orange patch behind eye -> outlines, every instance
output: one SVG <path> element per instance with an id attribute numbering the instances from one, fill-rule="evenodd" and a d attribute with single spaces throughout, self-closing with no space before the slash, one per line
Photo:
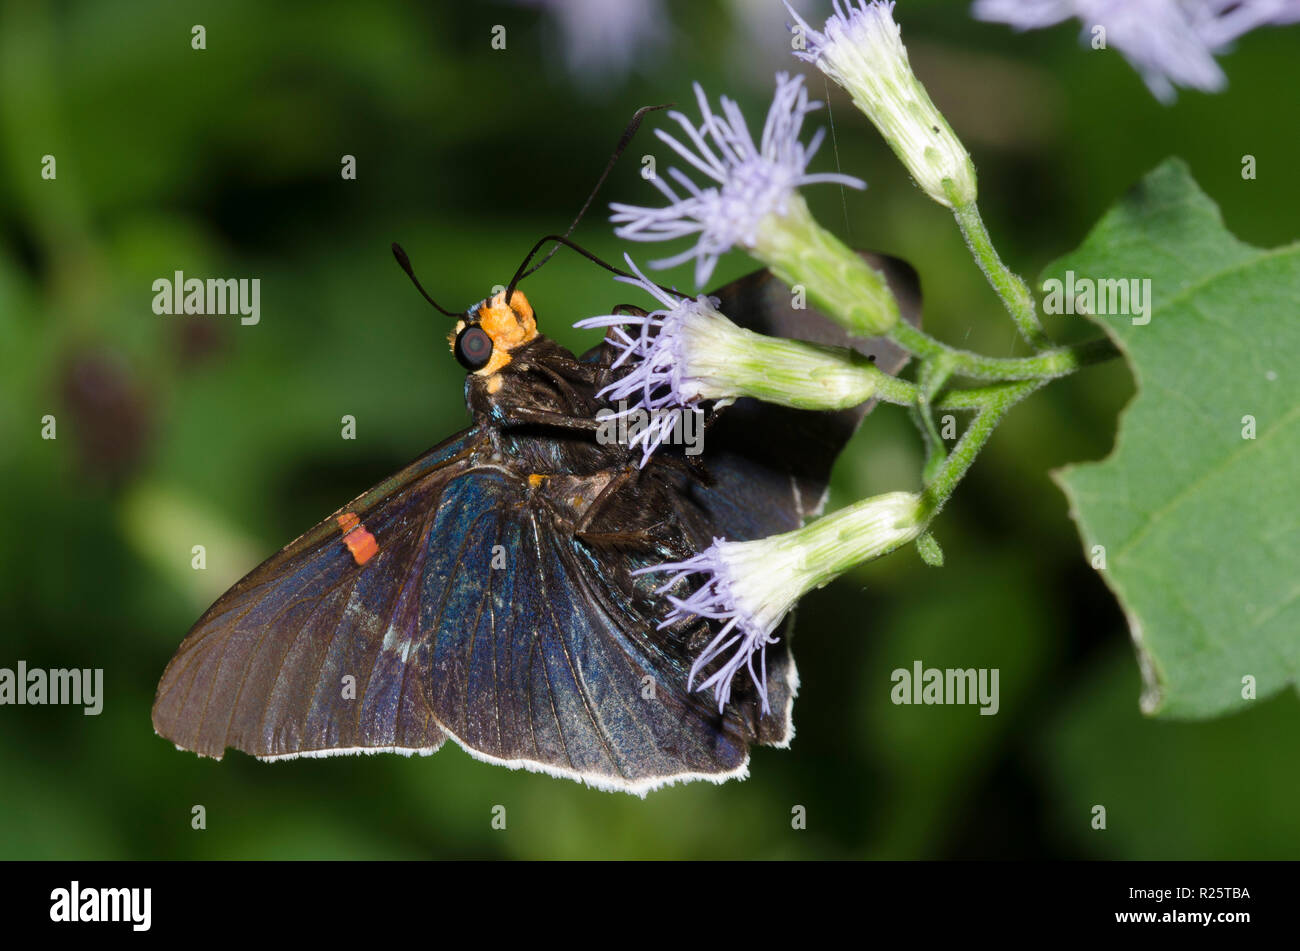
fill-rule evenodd
<path id="1" fill-rule="evenodd" d="M 532 340 L 538 335 L 534 312 L 522 291 L 514 290 L 511 300 L 511 306 L 507 307 L 504 301 L 504 290 L 479 307 L 478 312 L 479 324 L 491 337 L 494 347 L 492 356 L 487 364 L 475 373 L 485 376 L 495 373 L 510 362 L 510 352 Z"/>
<path id="2" fill-rule="evenodd" d="M 368 532 L 354 513 L 347 512 L 337 517 L 337 522 L 344 535 L 343 540 L 358 565 L 363 565 L 379 551 L 377 543 L 373 535 Z"/>

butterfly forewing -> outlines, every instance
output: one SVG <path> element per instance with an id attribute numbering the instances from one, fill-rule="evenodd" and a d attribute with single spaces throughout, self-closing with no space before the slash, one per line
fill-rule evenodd
<path id="1" fill-rule="evenodd" d="M 259 756 L 281 756 L 334 749 L 436 750 L 444 738 L 418 689 L 394 692 L 379 688 L 392 680 L 392 658 L 384 651 L 384 641 L 415 634 L 418 620 L 418 569 L 431 519 L 446 483 L 463 467 L 482 435 L 471 431 L 443 443 L 264 562 L 219 599 L 195 625 L 168 666 L 159 685 L 153 713 L 154 729 L 183 748 L 219 758 L 228 746 Z M 378 552 L 359 565 L 337 519 L 350 512 L 378 543 Z"/>

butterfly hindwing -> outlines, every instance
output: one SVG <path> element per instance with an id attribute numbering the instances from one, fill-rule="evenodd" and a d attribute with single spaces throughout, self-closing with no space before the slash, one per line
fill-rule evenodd
<path id="1" fill-rule="evenodd" d="M 704 439 L 704 457 L 714 485 L 694 492 L 711 515 L 716 534 L 734 540 L 744 540 L 792 530 L 823 509 L 833 464 L 875 401 L 846 410 L 814 412 L 797 410 L 744 398 L 721 411 Z M 886 373 L 895 374 L 908 362 L 906 352 L 885 338 L 856 338 L 814 308 L 795 308 L 791 289 L 767 270 L 758 270 L 710 293 L 720 301 L 719 310 L 736 324 L 759 333 L 839 347 L 850 347 L 871 359 Z M 885 275 L 905 320 L 920 326 L 921 298 L 917 274 L 905 261 L 872 252 L 858 252 L 870 265 Z"/>
<path id="2" fill-rule="evenodd" d="M 723 777 L 743 769 L 752 735 L 734 713 L 723 716 L 685 689 L 685 671 L 665 671 L 655 652 L 654 618 L 637 609 L 630 591 L 616 580 L 627 573 L 601 564 L 600 556 L 553 521 L 546 505 L 529 499 L 525 482 L 509 473 L 486 470 L 467 473 L 448 484 L 429 541 L 421 621 L 429 646 L 431 704 L 442 726 L 463 746 L 483 758 L 582 779 L 595 785 L 639 791 L 691 774 Z M 431 549 L 446 538 L 455 540 L 439 552 Z"/>
<path id="3" fill-rule="evenodd" d="M 433 752 L 448 736 L 477 757 L 637 792 L 690 776 L 723 778 L 744 773 L 749 742 L 785 735 L 772 717 L 760 724 L 746 691 L 720 715 L 706 696 L 686 690 L 687 657 L 655 630 L 656 614 L 646 606 L 649 578 L 635 592 L 630 572 L 655 558 L 594 549 L 577 539 L 531 491 L 527 478 L 490 460 L 491 450 L 472 430 L 425 456 L 259 566 L 205 613 L 183 644 L 162 678 L 154 713 L 155 729 L 181 747 L 219 758 L 228 746 L 268 759 L 367 751 Z M 378 553 L 359 565 L 336 522 L 350 512 L 377 542 Z M 774 704 L 787 711 L 789 692 L 779 666 L 773 673 Z M 697 640 L 709 630 L 702 620 L 692 630 Z M 343 690 L 350 675 L 356 690 Z"/>

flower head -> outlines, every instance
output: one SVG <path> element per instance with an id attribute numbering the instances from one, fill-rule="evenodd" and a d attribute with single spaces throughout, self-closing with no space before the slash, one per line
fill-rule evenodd
<path id="1" fill-rule="evenodd" d="M 814 30 L 786 3 L 797 24 L 792 29 L 804 38 L 804 49 L 796 49 L 793 55 L 814 65 L 850 93 L 856 106 L 874 123 L 922 189 L 936 201 L 946 206 L 973 201 L 976 195 L 976 179 L 970 157 L 913 72 L 901 36 L 901 32 L 892 15 L 894 2 L 834 0 L 834 14 L 826 20 L 822 31 Z"/>
<path id="2" fill-rule="evenodd" d="M 677 255 L 651 263 L 656 267 L 671 267 L 695 258 L 697 286 L 707 283 L 720 256 L 734 245 L 753 248 L 769 215 L 783 216 L 796 187 L 817 182 L 833 182 L 860 188 L 864 183 L 850 176 L 834 173 L 808 174 L 807 169 L 825 134 L 820 128 L 806 145 L 799 140 L 804 117 L 822 104 L 810 102 L 801 77 L 792 78 L 778 73 L 777 88 L 758 143 L 754 140 L 736 102 L 720 97 L 721 114 L 714 113 L 698 82 L 694 88 L 702 119 L 698 127 L 679 111 L 668 115 L 681 126 L 686 143 L 659 129 L 655 134 L 711 183 L 702 187 L 675 167 L 667 170 L 677 189 L 657 175 L 651 181 L 669 202 L 665 207 L 653 208 L 617 203 L 611 204 L 617 236 L 630 240 L 653 241 L 698 235 L 695 246 Z"/>
<path id="3" fill-rule="evenodd" d="M 628 443 L 643 446 L 642 467 L 676 427 L 676 415 L 702 401 L 727 402 L 745 396 L 802 409 L 838 409 L 858 405 L 875 395 L 883 372 L 848 349 L 819 346 L 797 340 L 765 336 L 738 326 L 718 310 L 719 299 L 703 295 L 693 298 L 671 294 L 648 280 L 627 254 L 625 260 L 635 276 L 616 278 L 640 287 L 665 306 L 646 314 L 625 313 L 594 316 L 574 323 L 580 329 L 600 327 L 613 328 L 607 339 L 619 352 L 611 367 L 627 367 L 621 376 L 598 393 L 612 402 L 629 401 L 633 404 L 605 418 L 612 419 L 644 411 L 650 415 L 650 425 L 636 432 Z"/>
<path id="4" fill-rule="evenodd" d="M 735 327 L 717 310 L 718 300 L 702 295 L 697 298 L 672 294 L 649 281 L 627 254 L 624 259 L 635 276 L 616 278 L 642 288 L 664 306 L 645 315 L 624 313 L 601 315 L 577 321 L 574 326 L 583 330 L 598 327 L 614 328 L 609 340 L 621 351 L 611 367 L 629 366 L 629 370 L 597 394 L 613 402 L 633 400 L 632 404 L 614 414 L 613 418 L 644 410 L 651 414 L 651 423 L 631 437 L 631 445 L 642 445 L 642 467 L 668 436 L 676 422 L 668 410 L 683 409 L 702 399 L 718 399 L 724 396 L 709 386 L 708 381 L 689 372 L 691 350 L 708 348 L 707 342 L 698 342 L 695 338 L 715 335 L 720 325 Z"/>
<path id="5" fill-rule="evenodd" d="M 1211 48 L 1219 49 L 1241 37 L 1246 33 L 1263 26 L 1277 26 L 1300 22 L 1300 0 L 1206 0 L 1193 8 L 1193 16 L 1197 31 Z"/>
<path id="6" fill-rule="evenodd" d="M 716 538 L 708 549 L 684 561 L 650 567 L 637 573 L 673 571 L 673 577 L 657 590 L 663 594 L 692 574 L 706 574 L 706 581 L 686 598 L 666 595 L 672 609 L 661 623 L 661 628 L 693 615 L 723 622 L 718 633 L 695 660 L 688 676 L 688 689 L 713 689 L 720 712 L 730 699 L 732 680 L 743 669 L 747 670 L 759 692 L 763 714 L 770 712 L 766 678 L 765 649 L 779 640 L 773 633 L 800 597 L 864 560 L 875 558 L 918 536 L 925 526 L 924 502 L 913 493 L 895 492 L 866 499 L 797 530 L 753 541 L 733 542 Z M 695 680 L 728 651 L 726 660 L 695 687 Z"/>
<path id="7" fill-rule="evenodd" d="M 611 78 L 618 79 L 651 57 L 669 39 L 668 16 L 661 0 L 620 0 L 616 4 L 605 0 L 514 0 L 521 5 L 542 8 L 548 12 L 563 49 L 567 67 L 576 78 L 597 81 L 607 88 Z"/>
<path id="8" fill-rule="evenodd" d="M 1177 85 L 1209 92 L 1222 91 L 1227 81 L 1213 55 L 1241 36 L 1261 26 L 1300 22 L 1300 0 L 976 0 L 972 13 L 977 19 L 1006 23 L 1021 31 L 1051 26 L 1073 16 L 1083 23 L 1085 39 L 1093 39 L 1096 28 L 1104 28 L 1105 42 L 1122 53 L 1159 101 L 1170 103 L 1176 98 Z"/>
<path id="9" fill-rule="evenodd" d="M 766 673 L 765 648 L 779 640 L 772 633 L 793 604 L 777 607 L 778 614 L 760 604 L 755 611 L 744 608 L 745 596 L 740 583 L 744 579 L 734 572 L 744 569 L 745 543 L 734 543 L 715 538 L 712 546 L 694 557 L 681 562 L 666 564 L 642 571 L 674 571 L 673 579 L 659 589 L 661 593 L 691 574 L 704 573 L 709 579 L 684 600 L 668 594 L 672 609 L 659 626 L 664 627 L 683 619 L 698 616 L 725 622 L 719 632 L 694 661 L 688 675 L 688 689 L 692 689 L 704 669 L 730 650 L 731 654 L 719 668 L 699 684 L 698 690 L 713 689 L 720 713 L 730 699 L 732 681 L 742 667 L 746 667 L 759 692 L 763 714 L 770 713 Z M 759 660 L 758 669 L 753 665 L 756 653 Z"/>

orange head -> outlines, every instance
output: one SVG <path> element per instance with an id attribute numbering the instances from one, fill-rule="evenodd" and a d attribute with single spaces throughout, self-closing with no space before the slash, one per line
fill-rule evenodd
<path id="1" fill-rule="evenodd" d="M 522 291 L 516 289 L 511 296 L 510 305 L 506 306 L 504 290 L 472 307 L 464 318 L 458 321 L 448 340 L 454 354 L 467 370 L 483 376 L 491 376 L 511 361 L 511 352 L 537 338 L 538 333 L 533 310 Z"/>

